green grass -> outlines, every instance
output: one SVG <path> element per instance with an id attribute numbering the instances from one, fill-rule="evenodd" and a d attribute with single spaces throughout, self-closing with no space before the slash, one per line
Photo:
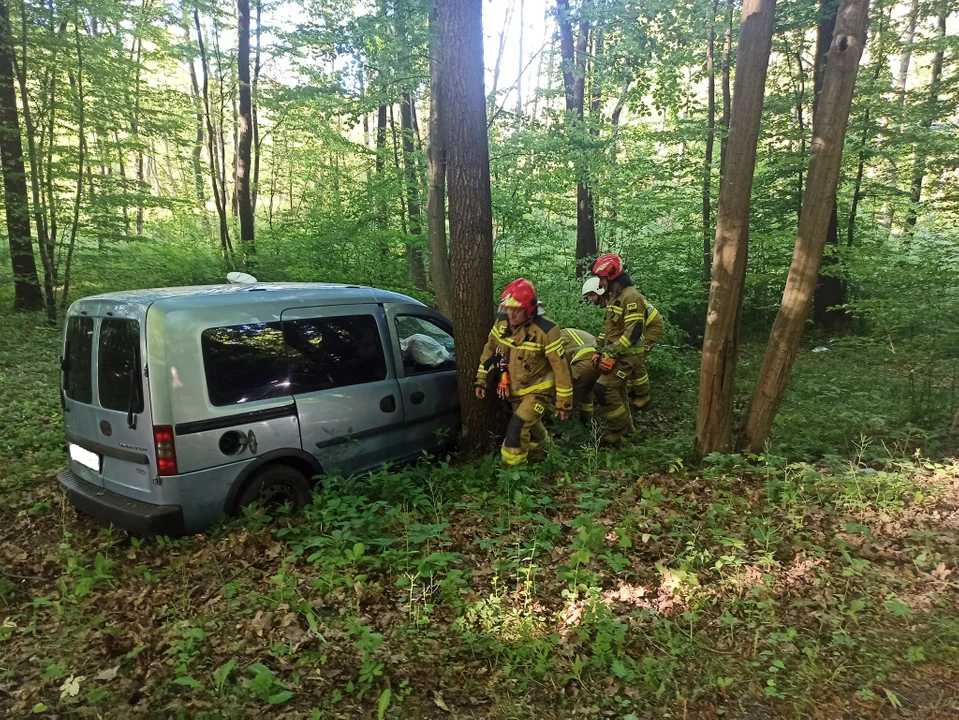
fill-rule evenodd
<path id="1" fill-rule="evenodd" d="M 660 347 L 651 358 L 656 406 L 641 416 L 635 443 L 613 453 L 597 446 L 589 429 L 569 424 L 547 460 L 528 469 L 502 470 L 494 458 L 440 460 L 360 478 L 327 477 L 304 512 L 270 517 L 256 511 L 202 536 L 178 540 L 134 538 L 75 515 L 52 480 L 63 461 L 56 364 L 60 333 L 15 313 L 1 318 L 0 385 L 0 707 L 8 717 L 54 713 L 74 717 L 244 717 L 278 709 L 296 717 L 715 717 L 866 716 L 901 710 L 923 717 L 953 717 L 959 710 L 959 603 L 957 599 L 959 468 L 947 454 L 948 369 L 937 365 L 941 394 L 909 395 L 920 383 L 888 348 L 852 337 L 836 341 L 825 354 L 803 351 L 769 451 L 760 457 L 714 455 L 699 469 L 690 466 L 698 354 Z M 761 347 L 746 344 L 742 366 L 744 391 L 759 362 Z"/>

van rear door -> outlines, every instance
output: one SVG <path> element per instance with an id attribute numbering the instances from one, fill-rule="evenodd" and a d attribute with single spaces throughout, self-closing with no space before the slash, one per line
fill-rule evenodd
<path id="1" fill-rule="evenodd" d="M 87 316 L 71 317 L 68 322 L 64 374 L 65 416 L 71 471 L 86 481 L 128 497 L 155 503 L 155 455 L 149 398 L 144 380 L 146 350 L 142 308 L 103 303 Z M 85 363 L 88 343 L 92 350 L 88 393 Z"/>
<path id="2" fill-rule="evenodd" d="M 291 355 L 291 383 L 299 417 L 302 448 L 316 457 L 325 471 L 357 472 L 377 467 L 384 462 L 395 460 L 403 454 L 403 430 L 404 410 L 397 380 L 383 348 L 389 346 L 389 337 L 382 309 L 377 304 L 288 309 L 281 316 L 285 340 Z"/>

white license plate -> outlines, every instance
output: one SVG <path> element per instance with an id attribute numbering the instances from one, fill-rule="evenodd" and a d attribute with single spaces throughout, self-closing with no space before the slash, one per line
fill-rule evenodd
<path id="1" fill-rule="evenodd" d="M 101 471 L 101 456 L 74 444 L 70 444 L 69 449 L 71 459 L 98 473 Z"/>

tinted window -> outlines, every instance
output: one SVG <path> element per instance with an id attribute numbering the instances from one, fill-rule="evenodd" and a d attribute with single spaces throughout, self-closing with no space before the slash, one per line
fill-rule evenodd
<path id="1" fill-rule="evenodd" d="M 63 368 L 64 372 L 63 382 L 64 386 L 64 391 L 67 397 L 78 402 L 88 404 L 92 403 L 92 385 L 91 372 L 93 337 L 93 319 L 84 317 L 70 317 L 67 328 L 64 362 Z"/>
<path id="2" fill-rule="evenodd" d="M 429 319 L 413 316 L 397 316 L 396 327 L 401 349 L 405 376 L 455 369 L 455 352 L 453 338 L 448 332 Z"/>
<path id="3" fill-rule="evenodd" d="M 133 320 L 113 319 L 105 319 L 101 321 L 98 355 L 98 389 L 100 404 L 103 408 L 138 413 L 143 411 L 142 373 L 140 369 L 140 338 L 139 323 Z"/>
<path id="4" fill-rule="evenodd" d="M 386 362 L 376 321 L 372 314 L 286 321 L 284 325 L 286 340 L 292 354 L 292 379 L 296 393 L 304 393 L 384 380 L 387 375 Z"/>
<path id="5" fill-rule="evenodd" d="M 250 324 L 208 329 L 201 334 L 201 344 L 209 397 L 212 404 L 218 406 L 243 403 L 286 395 L 290 393 L 289 357 L 279 322 Z"/>

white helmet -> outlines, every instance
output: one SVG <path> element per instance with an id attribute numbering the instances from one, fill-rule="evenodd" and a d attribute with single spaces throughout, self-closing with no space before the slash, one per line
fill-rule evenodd
<path id="1" fill-rule="evenodd" d="M 591 276 L 583 283 L 582 294 L 584 297 L 591 293 L 595 293 L 597 296 L 601 296 L 605 293 L 605 289 L 601 286 L 599 277 Z"/>

